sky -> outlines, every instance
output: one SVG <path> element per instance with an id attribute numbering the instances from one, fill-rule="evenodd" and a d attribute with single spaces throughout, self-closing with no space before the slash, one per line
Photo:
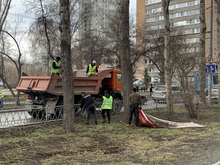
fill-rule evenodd
<path id="1" fill-rule="evenodd" d="M 20 28 L 22 32 L 21 33 L 19 37 L 16 38 L 19 38 L 19 44 L 23 46 L 20 47 L 22 54 L 27 55 L 29 50 L 28 50 L 30 46 L 29 41 L 25 38 L 27 38 L 27 33 L 25 34 L 28 30 L 31 25 L 35 20 L 35 16 L 28 14 L 29 15 L 25 14 L 26 10 L 25 6 L 23 5 L 22 1 L 27 1 L 25 0 L 12 0 L 11 8 L 10 9 L 7 20 L 11 27 L 16 26 Z M 135 21 L 136 19 L 136 0 L 130 0 L 130 13 L 133 17 Z M 14 24 L 18 23 L 17 24 L 17 25 Z"/>
<path id="2" fill-rule="evenodd" d="M 129 5 L 130 9 L 130 13 L 132 13 L 132 15 L 136 16 L 136 0 L 130 0 L 130 7 Z"/>

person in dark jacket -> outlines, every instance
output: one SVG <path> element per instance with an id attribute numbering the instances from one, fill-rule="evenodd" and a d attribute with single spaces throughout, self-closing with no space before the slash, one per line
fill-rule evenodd
<path id="1" fill-rule="evenodd" d="M 135 120 L 135 125 L 138 126 L 139 126 L 139 110 L 138 106 L 142 107 L 141 106 L 141 99 L 140 94 L 137 94 L 136 92 L 136 88 L 133 88 L 132 93 L 129 97 L 130 104 L 130 108 L 129 119 L 128 124 L 126 125 L 127 127 L 131 126 L 131 123 L 133 114 L 134 114 Z"/>
<path id="2" fill-rule="evenodd" d="M 151 83 L 149 87 L 150 91 L 150 96 L 152 96 L 152 85 Z"/>
<path id="3" fill-rule="evenodd" d="M 60 75 L 60 69 L 61 67 L 59 63 L 60 59 L 60 57 L 56 57 L 56 58 L 57 59 L 53 60 L 51 68 L 51 74 L 54 73 L 56 73 L 59 77 Z"/>
<path id="4" fill-rule="evenodd" d="M 87 94 L 84 93 L 86 92 L 82 92 L 81 94 L 82 96 L 82 100 L 81 105 L 79 111 L 81 111 L 83 107 L 84 107 L 84 108 L 86 111 L 86 123 L 84 124 L 89 124 L 89 118 L 90 112 L 93 116 L 95 124 L 98 124 L 97 121 L 96 109 L 94 101 L 91 95 Z"/>
<path id="5" fill-rule="evenodd" d="M 110 112 L 112 109 L 113 98 L 112 97 L 108 92 L 109 91 L 105 90 L 104 93 L 102 105 L 101 107 L 102 111 L 103 122 L 101 123 L 105 123 L 106 122 L 105 117 L 105 112 L 107 113 L 108 119 L 108 123 L 110 123 Z"/>

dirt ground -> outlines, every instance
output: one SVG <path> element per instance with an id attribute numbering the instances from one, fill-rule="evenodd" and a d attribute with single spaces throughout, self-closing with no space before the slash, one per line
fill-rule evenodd
<path id="1" fill-rule="evenodd" d="M 183 122 L 193 122 L 207 126 L 204 128 L 187 128 L 179 129 L 135 127 L 133 123 L 132 127 L 127 127 L 119 121 L 123 118 L 122 113 L 111 116 L 111 124 L 106 123 L 104 124 L 101 123 L 102 119 L 100 114 L 98 114 L 98 125 L 94 124 L 91 116 L 90 125 L 84 125 L 85 119 L 79 117 L 75 119 L 75 127 L 76 131 L 73 133 L 66 133 L 62 128 L 62 122 L 52 122 L 36 126 L 19 127 L 10 129 L 0 129 L 0 164 L 6 165 L 7 164 L 25 165 L 38 164 L 52 165 L 67 164 L 81 165 L 86 164 L 119 164 L 124 165 L 128 164 L 163 165 L 197 165 L 199 164 L 210 165 L 220 161 L 220 124 L 219 120 L 220 116 L 220 109 L 217 105 L 204 110 L 198 110 L 198 119 L 191 120 L 184 109 L 177 109 L 171 117 L 165 110 L 153 110 L 144 112 L 156 117 L 172 121 Z"/>

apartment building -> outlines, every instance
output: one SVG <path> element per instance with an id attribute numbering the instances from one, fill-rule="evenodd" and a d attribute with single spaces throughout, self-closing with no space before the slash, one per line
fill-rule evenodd
<path id="1" fill-rule="evenodd" d="M 89 33 L 92 35 L 101 35 L 104 29 L 108 28 L 107 24 L 109 20 L 108 18 L 114 15 L 117 10 L 117 2 L 114 0 L 82 0 L 84 1 L 79 1 L 79 5 L 80 9 L 79 14 L 80 12 L 80 16 L 82 19 L 82 25 L 80 29 L 80 37 L 83 37 Z"/>
<path id="2" fill-rule="evenodd" d="M 117 0 L 80 0 L 79 3 L 79 15 L 82 20 L 81 27 L 80 25 L 79 32 L 79 38 L 82 42 L 83 41 L 93 38 L 104 38 L 105 36 L 105 32 L 110 30 L 109 27 L 110 18 L 112 18 L 116 13 L 118 9 L 118 4 Z M 102 67 L 112 67 L 112 65 L 110 64 L 104 64 L 102 61 Z M 104 61 L 109 61 L 109 58 L 113 58 L 108 56 L 107 59 L 103 60 Z"/>
<path id="3" fill-rule="evenodd" d="M 197 46 L 191 51 L 199 52 L 199 47 L 200 25 L 200 18 L 199 20 L 200 12 L 200 0 L 171 0 L 169 8 L 170 13 L 170 22 L 171 28 L 177 28 L 181 29 L 182 33 L 185 37 L 189 43 L 193 43 Z M 141 29 L 143 32 L 146 31 L 152 32 L 159 29 L 164 29 L 164 19 L 162 11 L 162 0 L 137 0 L 137 29 Z M 145 68 L 147 68 L 150 76 L 151 76 L 151 81 L 158 80 L 160 75 L 158 75 L 159 71 L 153 64 L 151 60 L 147 58 L 139 60 L 137 67 L 136 78 L 141 79 L 143 78 L 143 73 Z M 210 55 L 209 54 L 209 42 L 210 21 L 210 4 L 211 0 L 206 0 L 206 20 L 207 24 L 206 45 L 206 56 Z M 217 19 L 216 12 L 216 8 L 214 7 L 213 32 L 213 58 L 216 63 L 217 61 L 217 34 L 216 17 Z M 139 48 L 145 44 L 142 39 L 141 43 L 137 36 L 137 42 Z M 175 35 L 174 33 L 170 35 Z"/>

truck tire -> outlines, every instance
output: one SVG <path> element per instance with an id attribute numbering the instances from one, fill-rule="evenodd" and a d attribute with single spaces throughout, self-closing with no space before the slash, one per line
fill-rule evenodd
<path id="1" fill-rule="evenodd" d="M 117 98 L 114 98 L 114 102 L 112 110 L 112 113 L 115 114 L 116 112 L 120 112 L 122 105 L 122 99 L 121 101 L 119 97 L 115 97 Z"/>
<path id="2" fill-rule="evenodd" d="M 86 111 L 83 107 L 82 110 L 80 112 L 76 113 L 80 107 L 76 108 L 75 109 L 75 113 L 77 114 L 73 115 L 76 117 L 81 116 L 82 118 L 86 118 Z M 81 100 L 79 101 L 78 102 L 77 104 L 81 104 Z"/>
<path id="3" fill-rule="evenodd" d="M 86 118 L 86 110 L 83 108 L 81 111 L 81 116 L 84 118 Z"/>
<path id="4" fill-rule="evenodd" d="M 59 107 L 55 107 L 54 111 L 55 113 L 51 116 L 53 120 L 54 119 L 62 119 L 63 117 L 63 100 L 61 101 L 59 101 L 57 105 L 55 105 Z"/>
<path id="5" fill-rule="evenodd" d="M 36 109 L 32 109 L 31 112 L 27 112 L 35 119 L 43 120 L 43 119 L 45 116 L 46 115 L 45 110 Z"/>

